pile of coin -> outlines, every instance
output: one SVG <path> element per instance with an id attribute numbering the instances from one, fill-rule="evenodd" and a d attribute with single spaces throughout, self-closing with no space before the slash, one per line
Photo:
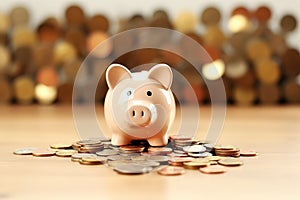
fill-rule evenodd
<path id="1" fill-rule="evenodd" d="M 299 49 L 287 43 L 289 35 L 297 29 L 297 18 L 291 13 L 281 16 L 276 16 L 280 30 L 272 30 L 269 23 L 272 18 L 272 12 L 269 7 L 263 5 L 253 10 L 238 6 L 232 9 L 232 13 L 221 13 L 217 7 L 209 6 L 200 11 L 198 18 L 193 12 L 183 11 L 171 16 L 164 10 L 155 10 L 152 16 L 137 14 L 119 19 L 117 26 L 113 24 L 108 17 L 99 12 L 89 17 L 84 8 L 74 4 L 66 8 L 64 18 L 48 17 L 43 20 L 33 29 L 29 26 L 31 14 L 26 7 L 20 6 L 13 7 L 9 13 L 0 13 L 0 103 L 12 103 L 29 104 L 35 102 L 40 104 L 63 103 L 71 103 L 74 81 L 78 70 L 86 57 L 90 54 L 89 61 L 84 68 L 88 81 L 98 80 L 100 72 L 111 64 L 111 59 L 130 46 L 149 43 L 147 35 L 140 36 L 128 35 L 124 38 L 116 40 L 116 44 L 108 42 L 99 50 L 92 50 L 100 43 L 117 33 L 135 28 L 146 27 L 159 27 L 177 30 L 191 38 L 205 49 L 210 57 L 199 55 L 183 38 L 171 37 L 167 35 L 157 35 L 157 40 L 152 42 L 164 49 L 176 50 L 186 52 L 189 56 L 185 59 L 171 52 L 158 49 L 140 49 L 123 54 L 113 61 L 131 68 L 150 63 L 167 63 L 186 77 L 190 85 L 183 84 L 175 76 L 172 88 L 178 101 L 188 103 L 195 99 L 202 103 L 210 103 L 210 98 L 208 90 L 204 80 L 214 81 L 220 79 L 224 81 L 228 102 L 240 105 L 286 103 L 300 103 L 300 58 Z M 103 102 L 107 89 L 104 75 L 99 80 L 95 96 L 96 102 Z M 95 82 L 87 82 L 81 87 L 85 89 L 74 96 L 74 101 L 87 102 L 89 97 L 85 92 Z M 228 24 L 228 32 L 224 31 L 221 24 Z M 201 77 L 197 70 L 203 72 Z M 115 31 L 110 27 L 116 27 Z M 196 64 L 192 67 L 191 62 Z"/>
<path id="2" fill-rule="evenodd" d="M 216 174 L 225 173 L 227 170 L 226 166 L 238 166 L 243 165 L 243 161 L 238 157 L 243 156 L 255 156 L 258 154 L 254 151 L 241 151 L 237 148 L 231 146 L 209 145 L 183 135 L 179 135 L 175 136 L 170 136 L 169 144 L 165 147 L 152 147 L 144 141 L 136 141 L 130 145 L 120 146 L 115 146 L 111 145 L 109 140 L 91 139 L 78 141 L 72 144 L 53 144 L 46 150 L 41 150 L 32 147 L 16 149 L 13 154 L 20 155 L 32 155 L 36 157 L 49 157 L 55 155 L 59 157 L 70 157 L 72 162 L 78 162 L 83 165 L 105 165 L 111 168 L 115 171 L 121 174 L 142 174 L 152 172 L 156 172 L 160 175 L 172 176 L 185 174 L 186 170 L 200 170 L 200 172 L 207 174 Z M 175 142 L 173 140 L 188 139 L 192 141 L 188 145 L 182 147 L 182 152 L 180 152 L 171 144 Z M 239 153 L 235 153 L 237 149 Z"/>

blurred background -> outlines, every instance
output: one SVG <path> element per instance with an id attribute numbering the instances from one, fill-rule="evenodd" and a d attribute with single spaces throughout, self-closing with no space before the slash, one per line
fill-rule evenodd
<path id="1" fill-rule="evenodd" d="M 232 0 L 228 1 L 178 0 L 164 1 L 154 0 L 147 2 L 136 0 L 121 1 L 63 0 L 42 1 L 36 0 L 1 0 L 0 5 L 0 104 L 35 104 L 39 105 L 60 104 L 71 104 L 73 86 L 77 71 L 86 57 L 97 45 L 115 34 L 128 30 L 141 27 L 159 27 L 177 30 L 192 38 L 204 48 L 211 57 L 210 62 L 199 63 L 199 67 L 202 71 L 204 78 L 197 74 L 194 67 L 184 58 L 166 51 L 154 49 L 144 49 L 130 52 L 123 55 L 114 61 L 131 68 L 145 64 L 163 62 L 182 73 L 192 86 L 193 91 L 179 81 L 175 81 L 173 86 L 178 94 L 177 99 L 183 102 L 189 102 L 195 93 L 199 103 L 206 104 L 210 102 L 208 91 L 203 79 L 214 80 L 223 79 L 228 103 L 239 106 L 249 105 L 300 104 L 300 31 L 298 26 L 300 1 L 296 0 L 279 1 L 275 0 L 263 0 L 250 1 Z M 107 59 L 115 54 L 117 50 L 112 43 L 93 55 L 98 66 L 105 68 L 111 63 Z M 105 78 L 101 77 L 96 94 L 96 102 L 103 103 L 107 89 Z M 177 38 L 181 51 L 187 52 L 197 60 L 200 56 L 189 50 L 189 45 Z M 141 42 L 139 38 L 132 37 L 125 41 L 124 46 Z M 97 75 L 97 70 L 90 69 L 91 76 Z"/>

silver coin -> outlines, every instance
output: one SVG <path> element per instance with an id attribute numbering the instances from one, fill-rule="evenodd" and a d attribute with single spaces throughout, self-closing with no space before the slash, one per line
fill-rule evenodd
<path id="1" fill-rule="evenodd" d="M 169 158 L 168 156 L 158 156 L 155 155 L 147 157 L 147 160 L 150 161 L 162 162 L 166 162 L 170 159 Z"/>
<path id="2" fill-rule="evenodd" d="M 128 165 L 123 165 L 115 167 L 114 170 L 121 174 L 139 174 L 148 173 L 153 169 L 152 167 L 148 167 L 140 166 L 132 164 L 126 164 Z"/>
<path id="3" fill-rule="evenodd" d="M 108 156 L 107 159 L 110 160 L 114 161 L 115 160 L 130 160 L 131 159 L 130 156 L 116 155 L 111 155 L 113 156 Z"/>
<path id="4" fill-rule="evenodd" d="M 19 155 L 30 155 L 35 151 L 38 149 L 33 147 L 28 147 L 26 148 L 20 148 L 15 150 L 14 153 L 14 154 Z"/>
<path id="5" fill-rule="evenodd" d="M 100 156 L 107 156 L 118 155 L 119 153 L 119 151 L 118 150 L 108 149 L 104 149 L 104 150 L 96 152 L 97 155 Z"/>
<path id="6" fill-rule="evenodd" d="M 93 156 L 96 154 L 84 153 L 76 153 L 71 156 L 73 159 L 80 159 L 84 157 L 88 157 Z"/>
<path id="7" fill-rule="evenodd" d="M 144 161 L 132 161 L 132 164 L 135 165 L 147 167 L 155 167 L 160 166 L 160 163 L 158 162 L 146 160 Z"/>
<path id="8" fill-rule="evenodd" d="M 205 152 L 206 150 L 206 148 L 202 145 L 194 145 L 190 146 L 187 146 L 183 147 L 183 150 L 188 153 L 196 153 Z"/>

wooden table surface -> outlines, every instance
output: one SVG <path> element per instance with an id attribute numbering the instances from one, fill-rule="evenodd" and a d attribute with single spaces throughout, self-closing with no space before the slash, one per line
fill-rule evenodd
<path id="1" fill-rule="evenodd" d="M 219 143 L 233 145 L 242 149 L 253 149 L 259 152 L 259 157 L 242 158 L 244 162 L 244 166 L 228 168 L 228 173 L 217 175 L 204 175 L 197 170 L 187 170 L 185 175 L 170 177 L 161 176 L 153 172 L 148 174 L 131 176 L 118 174 L 106 166 L 84 166 L 74 162 L 67 158 L 60 158 L 56 157 L 42 158 L 30 156 L 14 156 L 13 151 L 17 148 L 32 146 L 46 149 L 50 144 L 60 142 L 76 142 L 79 138 L 74 127 L 71 106 L 0 106 L 0 113 L 0 199 L 111 199 L 115 200 L 124 199 L 240 199 L 300 199 L 300 106 L 262 107 L 229 107 L 224 128 Z M 205 125 L 209 121 L 209 108 L 205 108 L 200 111 Z"/>

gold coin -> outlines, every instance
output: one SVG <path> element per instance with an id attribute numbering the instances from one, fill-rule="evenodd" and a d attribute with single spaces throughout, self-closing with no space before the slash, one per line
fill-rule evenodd
<path id="1" fill-rule="evenodd" d="M 14 49 L 16 49 L 23 46 L 33 47 L 36 43 L 37 40 L 35 32 L 28 27 L 24 26 L 19 26 L 15 28 L 12 33 L 12 45 Z"/>
<path id="2" fill-rule="evenodd" d="M 4 15 L 6 14 L 0 13 L 0 33 L 7 33 L 9 31 L 10 25 L 10 21 L 8 17 L 9 16 Z"/>
<path id="3" fill-rule="evenodd" d="M 32 155 L 38 157 L 48 157 L 56 155 L 55 154 L 55 152 L 47 150 L 43 151 L 38 150 L 33 152 L 32 151 Z"/>
<path id="4" fill-rule="evenodd" d="M 175 29 L 181 32 L 185 33 L 192 32 L 196 29 L 197 23 L 197 19 L 195 15 L 192 12 L 188 11 L 181 11 L 175 18 L 174 23 Z"/>
<path id="5" fill-rule="evenodd" d="M 282 31 L 286 32 L 290 32 L 295 30 L 297 27 L 297 18 L 296 20 L 295 16 L 291 15 L 286 15 L 282 17 L 280 21 L 280 24 Z"/>
<path id="6" fill-rule="evenodd" d="M 255 89 L 252 87 L 243 87 L 235 86 L 233 90 L 233 97 L 235 102 L 240 105 L 249 105 L 253 104 L 257 97 L 257 93 Z"/>
<path id="7" fill-rule="evenodd" d="M 81 158 L 81 162 L 82 161 L 86 163 L 97 164 L 103 164 L 107 159 L 106 157 L 98 156 L 94 155 L 96 156 L 85 156 Z"/>
<path id="8" fill-rule="evenodd" d="M 217 150 L 230 150 L 237 149 L 235 147 L 228 145 L 215 145 L 213 148 Z"/>
<path id="9" fill-rule="evenodd" d="M 73 154 L 78 153 L 76 150 L 71 150 L 73 149 L 68 150 L 66 149 L 62 149 L 64 150 L 60 150 L 55 153 L 57 155 L 55 156 L 62 157 L 71 157 Z"/>
<path id="10" fill-rule="evenodd" d="M 6 70 L 11 60 L 11 56 L 9 51 L 5 46 L 1 45 L 0 46 L 0 72 L 5 70 L 5 68 Z"/>
<path id="11" fill-rule="evenodd" d="M 50 147 L 54 149 L 67 149 L 72 147 L 72 144 L 62 143 L 54 143 L 56 144 L 51 144 Z"/>
<path id="12" fill-rule="evenodd" d="M 267 42 L 261 39 L 257 38 L 254 38 L 247 42 L 246 47 L 246 51 L 249 59 L 254 62 L 257 62 L 264 59 L 269 59 L 271 56 L 271 52 L 270 47 L 269 47 Z"/>
<path id="13" fill-rule="evenodd" d="M 212 166 L 204 167 L 199 169 L 200 171 L 201 172 L 207 174 L 218 174 L 225 173 L 227 171 L 225 167 L 218 165 L 214 165 Z"/>
<path id="14" fill-rule="evenodd" d="M 61 41 L 57 43 L 54 48 L 54 61 L 58 66 L 61 64 L 63 64 L 72 60 L 75 60 L 77 57 L 77 53 L 75 47 L 70 43 L 65 41 Z"/>
<path id="15" fill-rule="evenodd" d="M 181 175 L 185 173 L 185 169 L 182 167 L 169 166 L 165 166 L 157 170 L 157 173 L 161 175 L 168 176 L 170 176 Z"/>
<path id="16" fill-rule="evenodd" d="M 23 104 L 27 104 L 31 103 L 34 98 L 34 84 L 32 80 L 32 79 L 27 76 L 19 76 L 19 77 L 15 79 L 13 83 L 14 93 L 16 98 L 18 102 Z"/>
<path id="17" fill-rule="evenodd" d="M 98 58 L 104 58 L 110 55 L 113 49 L 113 45 L 111 41 L 112 40 L 108 40 L 109 37 L 107 33 L 99 31 L 95 31 L 88 35 L 86 47 L 87 51 L 93 55 Z M 101 48 L 97 47 L 101 42 Z"/>
<path id="18" fill-rule="evenodd" d="M 28 9 L 22 6 L 16 6 L 10 11 L 10 15 L 11 21 L 13 25 L 13 26 L 28 25 L 30 19 L 30 15 Z"/>
<path id="19" fill-rule="evenodd" d="M 227 157 L 229 158 L 223 158 L 217 162 L 220 164 L 226 166 L 238 166 L 243 165 L 243 161 L 237 158 L 231 158 Z"/>
<path id="20" fill-rule="evenodd" d="M 207 8 L 202 12 L 201 16 L 201 20 L 203 24 L 207 26 L 216 25 L 220 22 L 221 16 L 221 14 L 219 10 L 215 7 L 209 7 Z"/>
<path id="21" fill-rule="evenodd" d="M 0 104 L 3 103 L 9 103 L 12 98 L 13 93 L 12 88 L 8 81 L 4 78 L 0 78 Z"/>
<path id="22" fill-rule="evenodd" d="M 279 81 L 280 77 L 280 71 L 279 66 L 274 60 L 270 59 L 267 58 L 258 62 L 255 67 L 255 70 L 257 77 L 261 83 L 266 84 L 275 84 Z"/>
<path id="23" fill-rule="evenodd" d="M 221 49 L 226 41 L 226 38 L 221 28 L 217 26 L 208 26 L 205 31 L 203 36 L 204 44 L 211 46 L 213 46 L 217 48 Z"/>

